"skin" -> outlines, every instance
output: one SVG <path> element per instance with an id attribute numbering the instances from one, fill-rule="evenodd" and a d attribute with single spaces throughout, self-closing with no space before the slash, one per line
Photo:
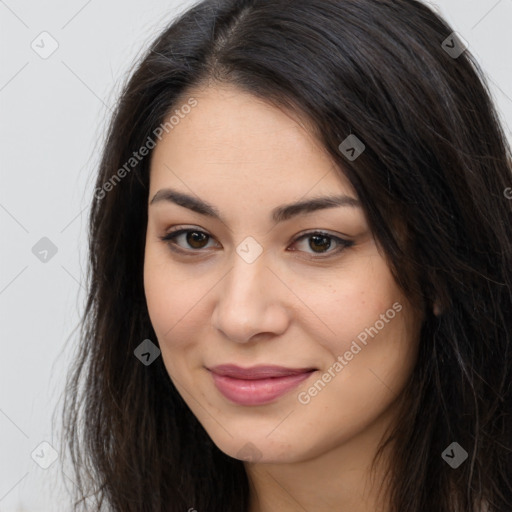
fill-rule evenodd
<path id="1" fill-rule="evenodd" d="M 231 86 L 212 85 L 189 92 L 199 104 L 159 141 L 152 155 L 148 203 L 161 188 L 172 188 L 207 201 L 219 210 L 223 222 L 164 200 L 149 205 L 144 268 L 144 286 L 150 318 L 160 345 L 163 361 L 173 383 L 220 450 L 233 457 L 243 459 L 238 451 L 252 452 L 253 460 L 244 462 L 251 486 L 250 512 L 350 510 L 354 512 L 388 510 L 376 496 L 384 465 L 377 472 L 374 484 L 369 478 L 369 466 L 385 430 L 396 416 L 397 399 L 412 372 L 416 359 L 421 318 L 396 284 L 370 230 L 362 207 L 338 206 L 303 214 L 277 224 L 269 216 L 274 207 L 317 196 L 344 194 L 358 199 L 351 185 L 297 115 L 271 105 Z M 207 368 L 224 362 L 246 367 L 269 363 L 289 367 L 313 367 L 319 369 L 296 388 L 267 405 L 245 406 L 232 403 L 218 391 Z M 298 402 L 299 392 L 306 392 L 349 348 L 358 335 L 378 321 L 397 302 L 402 309 L 378 331 L 344 367 L 306 404 Z M 173 253 L 171 242 L 161 239 L 173 226 L 202 231 L 210 236 L 195 242 L 183 234 L 174 241 L 186 254 Z M 235 249 L 250 235 L 264 250 L 251 264 L 241 257 Z M 310 236 L 297 240 L 299 234 L 321 230 L 355 243 L 339 251 L 336 239 L 317 242 Z"/>

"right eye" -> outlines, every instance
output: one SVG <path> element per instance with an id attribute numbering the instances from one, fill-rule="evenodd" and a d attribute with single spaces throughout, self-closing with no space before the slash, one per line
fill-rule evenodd
<path id="1" fill-rule="evenodd" d="M 204 231 L 197 229 L 182 229 L 178 228 L 159 238 L 163 241 L 166 242 L 170 249 L 181 253 L 194 252 L 198 252 L 206 247 L 209 240 L 213 238 Z M 184 247 L 177 242 L 181 240 L 184 243 L 188 245 L 188 247 Z"/>

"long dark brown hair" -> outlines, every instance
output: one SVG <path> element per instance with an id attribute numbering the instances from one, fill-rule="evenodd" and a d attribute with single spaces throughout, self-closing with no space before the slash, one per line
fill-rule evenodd
<path id="1" fill-rule="evenodd" d="M 64 445 L 71 455 L 77 486 L 73 509 L 147 512 L 247 512 L 249 487 L 243 462 L 220 452 L 175 389 L 160 357 L 147 367 L 133 353 L 145 338 L 159 344 L 149 319 L 143 284 L 143 264 L 147 218 L 150 155 L 125 165 L 197 85 L 229 83 L 271 103 L 305 115 L 322 146 L 340 164 L 362 202 L 374 236 L 384 252 L 398 284 L 425 307 L 417 365 L 402 397 L 402 412 L 387 442 L 394 440 L 390 478 L 389 507 L 392 512 L 481 512 L 485 503 L 489 512 L 512 511 L 512 189 L 512 157 L 486 78 L 469 49 L 463 51 L 446 21 L 417 0 L 206 0 L 192 6 L 165 29 L 138 62 L 128 78 L 113 115 L 105 143 L 89 218 L 88 296 L 81 324 L 76 359 L 70 372 L 63 413 Z M 351 161 L 338 147 L 352 133 L 366 145 L 363 154 Z M 455 441 L 469 454 L 467 460 L 454 470 L 441 455 Z"/>

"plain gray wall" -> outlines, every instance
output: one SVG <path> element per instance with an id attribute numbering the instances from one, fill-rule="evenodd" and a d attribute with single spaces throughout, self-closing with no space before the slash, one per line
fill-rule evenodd
<path id="1" fill-rule="evenodd" d="M 76 326 L 85 296 L 86 221 L 105 122 L 119 90 L 119 83 L 139 53 L 174 16 L 191 5 L 190 1 L 136 0 L 101 2 L 97 0 L 85 0 L 37 2 L 7 0 L 0 3 L 2 65 L 0 69 L 1 150 L 0 233 L 2 244 L 0 274 L 1 347 L 0 364 L 0 512 L 69 511 L 70 507 L 60 479 L 59 458 L 45 470 L 31 458 L 50 463 L 52 450 L 42 442 L 58 447 L 59 422 L 52 424 L 52 417 L 58 409 L 76 334 L 67 342 Z M 464 37 L 490 79 L 495 99 L 509 136 L 512 123 L 512 0 L 441 0 L 437 5 L 454 29 Z M 42 263 L 32 250 L 49 245 L 48 238 L 58 252 Z M 53 45 L 58 44 L 56 51 L 48 57 Z M 63 468 L 71 476 L 71 470 Z"/>

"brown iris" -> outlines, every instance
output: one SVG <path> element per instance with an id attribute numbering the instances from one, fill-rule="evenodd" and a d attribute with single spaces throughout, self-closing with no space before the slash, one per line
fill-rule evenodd
<path id="1" fill-rule="evenodd" d="M 309 246 L 316 252 L 325 252 L 323 251 L 329 249 L 331 244 L 330 239 L 330 237 L 322 235 L 313 235 L 309 237 L 310 241 Z M 321 246 L 319 251 L 316 250 L 314 246 Z"/>
<path id="2" fill-rule="evenodd" d="M 187 243 L 192 247 L 198 249 L 199 249 L 205 246 L 200 244 L 203 242 L 208 242 L 209 236 L 204 233 L 192 231 L 191 231 L 186 234 Z"/>

